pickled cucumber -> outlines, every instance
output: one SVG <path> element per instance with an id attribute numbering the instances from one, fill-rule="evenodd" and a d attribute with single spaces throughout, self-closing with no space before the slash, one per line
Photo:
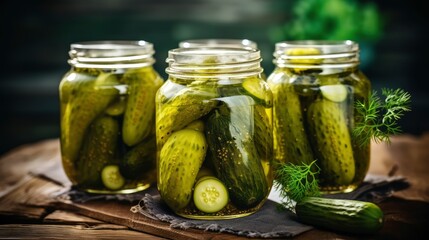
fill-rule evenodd
<path id="1" fill-rule="evenodd" d="M 308 109 L 307 119 L 310 133 L 312 137 L 313 149 L 314 149 L 318 159 L 317 163 L 321 170 L 321 176 L 319 177 L 321 185 L 341 185 L 346 185 L 351 183 L 355 175 L 355 163 L 353 153 L 352 144 L 348 127 L 347 122 L 340 104 L 324 99 L 320 99 L 313 102 Z"/>
<path id="2" fill-rule="evenodd" d="M 123 127 L 122 131 L 123 141 L 129 146 L 133 146 L 140 142 L 150 134 L 153 128 L 155 117 L 155 97 L 157 89 L 162 85 L 162 81 L 158 75 L 149 68 L 144 68 L 140 69 L 136 69 L 128 70 L 124 75 L 123 80 L 128 86 L 128 90 L 129 94 L 124 115 Z"/>
<path id="3" fill-rule="evenodd" d="M 359 183 L 363 181 L 368 171 L 370 162 L 370 158 L 371 144 L 367 144 L 363 145 L 359 142 L 359 138 L 353 138 L 352 140 L 353 148 L 355 163 L 355 177 L 353 182 L 357 182 Z M 354 111 L 354 124 L 355 126 L 361 123 L 364 119 L 362 115 L 358 113 L 356 109 Z M 355 96 L 355 101 L 357 101 L 364 102 L 369 100 L 367 98 L 363 98 L 359 96 Z"/>
<path id="4" fill-rule="evenodd" d="M 304 163 L 309 164 L 316 159 L 315 158 L 304 126 L 304 121 L 305 115 L 303 115 L 301 108 L 301 103 L 299 97 L 294 90 L 293 85 L 289 84 L 279 84 L 272 87 L 274 95 L 273 121 L 274 123 L 274 146 L 276 150 L 276 160 L 280 162 L 287 163 L 300 164 Z"/>
<path id="5" fill-rule="evenodd" d="M 254 207 L 261 203 L 268 194 L 269 188 L 261 160 L 253 140 L 252 131 L 254 125 L 253 120 L 253 99 L 248 96 L 235 96 L 218 99 L 223 102 L 207 119 L 206 134 L 210 150 L 213 155 L 210 159 L 215 170 L 217 177 L 224 183 L 228 190 L 232 202 L 240 209 L 246 209 Z"/>
<path id="6" fill-rule="evenodd" d="M 125 97 L 121 96 L 107 107 L 105 113 L 111 116 L 119 116 L 123 114 L 125 110 L 126 102 Z"/>
<path id="7" fill-rule="evenodd" d="M 121 188 L 125 183 L 125 179 L 124 178 L 121 174 L 117 165 L 108 165 L 102 169 L 101 174 L 101 178 L 104 186 L 109 189 L 112 190 L 117 190 Z"/>
<path id="8" fill-rule="evenodd" d="M 273 160 L 273 135 L 272 124 L 266 112 L 266 108 L 260 105 L 255 105 L 254 108 L 254 126 L 255 124 L 254 133 L 255 145 L 259 155 L 261 158 L 266 159 L 270 162 Z"/>
<path id="9" fill-rule="evenodd" d="M 353 148 L 355 163 L 355 176 L 353 182 L 362 182 L 366 176 L 367 173 L 369 168 L 370 160 L 370 144 L 369 144 L 362 146 L 359 143 L 353 142 Z"/>
<path id="10" fill-rule="evenodd" d="M 201 120 L 196 120 L 185 126 L 185 128 L 192 129 L 198 131 L 202 131 L 200 132 L 204 131 L 204 122 Z"/>
<path id="11" fill-rule="evenodd" d="M 140 143 L 135 146 L 128 151 L 125 155 L 120 166 L 121 172 L 123 176 L 130 179 L 134 179 L 138 178 L 142 176 L 147 172 L 155 167 L 156 161 L 156 141 L 155 137 L 152 137 Z"/>
<path id="12" fill-rule="evenodd" d="M 208 213 L 214 213 L 219 211 L 223 209 L 228 203 L 229 199 L 227 190 L 223 183 L 218 179 L 212 176 L 207 176 L 198 180 L 196 184 L 195 183 L 195 188 L 193 196 L 193 201 L 197 209 L 203 212 Z"/>
<path id="13" fill-rule="evenodd" d="M 329 100 L 335 102 L 341 102 L 345 100 L 346 100 L 348 93 L 347 87 L 341 84 L 336 84 L 338 85 L 328 85 L 320 86 L 320 89 L 323 96 L 324 97 Z"/>
<path id="14" fill-rule="evenodd" d="M 158 185 L 158 189 L 162 198 L 172 210 L 179 211 L 188 205 L 191 200 L 193 187 L 195 183 L 197 175 L 203 163 L 207 150 L 207 143 L 203 132 L 187 128 L 175 132 L 170 136 L 161 150 L 159 158 Z"/>
<path id="15" fill-rule="evenodd" d="M 59 91 L 60 99 L 61 103 L 63 103 L 67 104 L 76 94 L 77 88 L 79 84 L 85 83 L 89 83 L 95 80 L 98 74 L 96 75 L 92 75 L 85 73 L 73 71 L 69 71 L 64 77 L 64 79 L 65 80 L 61 81 L 59 88 L 60 92 Z"/>
<path id="16" fill-rule="evenodd" d="M 158 146 L 161 147 L 172 133 L 183 128 L 190 123 L 204 116 L 212 110 L 218 102 L 214 99 L 218 96 L 215 88 L 208 88 L 204 90 L 192 88 L 187 88 L 180 91 L 162 106 L 162 108 L 157 113 L 156 123 L 157 131 Z"/>
<path id="17" fill-rule="evenodd" d="M 101 171 L 106 165 L 116 163 L 115 156 L 117 146 L 117 142 L 119 134 L 119 124 L 114 118 L 107 116 L 103 116 L 98 118 L 92 123 L 88 129 L 88 133 L 85 139 L 81 153 L 76 165 L 77 173 L 77 180 L 79 185 L 85 187 L 99 187 L 101 184 Z"/>
<path id="18" fill-rule="evenodd" d="M 116 76 L 112 74 L 102 73 L 93 81 L 84 80 L 86 81 L 71 81 L 67 84 L 73 85 L 72 95 L 68 96 L 69 100 L 65 108 L 61 117 L 61 149 L 64 167 L 68 169 L 73 169 L 73 164 L 77 157 L 82 144 L 83 139 L 88 127 L 95 118 L 100 115 L 113 100 L 118 97 L 118 90 L 113 87 L 118 83 Z M 75 179 L 72 175 L 70 178 Z M 74 174 L 70 172 L 69 174 Z"/>
<path id="19" fill-rule="evenodd" d="M 242 86 L 245 90 L 248 95 L 253 97 L 255 101 L 259 103 L 264 105 L 266 107 L 272 107 L 273 101 L 273 96 L 271 91 L 266 83 L 266 82 L 260 80 L 259 78 L 254 77 L 252 78 L 247 78 L 243 81 Z"/>

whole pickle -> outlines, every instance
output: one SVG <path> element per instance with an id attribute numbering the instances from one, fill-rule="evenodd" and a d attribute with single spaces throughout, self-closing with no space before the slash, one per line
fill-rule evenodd
<path id="1" fill-rule="evenodd" d="M 85 139 L 79 159 L 76 164 L 77 174 L 77 180 L 79 185 L 85 187 L 100 187 L 101 183 L 101 170 L 107 165 L 115 163 L 115 155 L 117 146 L 117 142 L 119 134 L 119 125 L 116 119 L 109 116 L 103 116 L 98 118 L 92 123 L 88 129 L 88 133 Z"/>
<path id="2" fill-rule="evenodd" d="M 255 146 L 257 150 L 260 157 L 266 159 L 270 162 L 273 160 L 273 140 L 272 125 L 264 107 L 260 105 L 254 105 L 254 121 L 255 127 L 254 136 Z"/>
<path id="3" fill-rule="evenodd" d="M 272 89 L 274 97 L 273 118 L 274 140 L 274 147 L 276 150 L 276 160 L 280 162 L 298 164 L 304 163 L 308 164 L 315 160 L 315 159 L 304 125 L 304 119 L 305 115 L 302 113 L 300 100 L 298 94 L 296 94 L 292 84 L 284 83 L 286 84 L 279 84 L 272 86 Z"/>
<path id="4" fill-rule="evenodd" d="M 355 176 L 355 164 L 352 147 L 352 144 L 346 119 L 339 103 L 333 102 L 324 98 L 317 100 L 310 105 L 308 111 L 307 119 L 309 127 L 309 131 L 312 137 L 315 152 L 318 160 L 317 163 L 321 169 L 319 180 L 322 185 L 345 185 L 350 184 Z"/>
<path id="5" fill-rule="evenodd" d="M 147 137 L 153 130 L 155 118 L 155 98 L 156 92 L 163 82 L 158 74 L 150 68 L 142 68 L 140 69 L 132 69 L 127 71 L 124 75 L 123 80 L 128 86 L 128 90 L 129 94 L 124 115 L 123 130 L 123 141 L 129 146 L 133 146 Z"/>
<path id="6" fill-rule="evenodd" d="M 140 143 L 135 146 L 125 154 L 124 158 L 121 165 L 121 174 L 127 178 L 134 179 L 143 176 L 146 172 L 150 170 L 155 166 L 156 162 L 156 141 L 155 136 L 147 140 Z"/>
<path id="7" fill-rule="evenodd" d="M 156 123 L 158 144 L 161 147 L 172 133 L 183 128 L 190 123 L 204 116 L 212 110 L 218 102 L 214 99 L 218 96 L 215 88 L 200 89 L 194 88 L 187 88 L 181 90 L 173 97 L 163 104 L 162 109 L 157 114 L 157 125 Z"/>
<path id="8" fill-rule="evenodd" d="M 190 128 L 185 128 L 174 133 L 170 136 L 160 151 L 158 178 L 158 189 L 162 198 L 172 210 L 178 211 L 187 206 L 191 199 L 193 187 L 195 183 L 197 175 L 203 163 L 207 150 L 207 143 L 203 132 Z"/>
<path id="9" fill-rule="evenodd" d="M 254 126 L 253 116 L 254 100 L 249 96 L 232 96 L 219 99 L 222 103 L 219 107 L 213 111 L 208 118 L 206 129 L 206 135 L 210 151 L 213 155 L 210 159 L 215 170 L 217 177 L 224 183 L 227 188 L 232 201 L 237 208 L 245 209 L 257 206 L 264 200 L 269 190 L 265 173 L 252 133 Z"/>

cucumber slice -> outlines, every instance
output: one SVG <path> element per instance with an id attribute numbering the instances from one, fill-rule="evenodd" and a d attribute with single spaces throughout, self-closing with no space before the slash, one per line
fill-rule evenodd
<path id="1" fill-rule="evenodd" d="M 334 102 L 341 102 L 345 100 L 347 96 L 348 92 L 346 87 L 343 85 L 340 84 L 336 85 L 329 85 L 321 86 L 320 89 L 322 93 L 323 96 L 327 99 Z"/>
<path id="2" fill-rule="evenodd" d="M 117 190 L 121 188 L 124 185 L 125 181 L 124 177 L 120 174 L 119 167 L 116 165 L 108 165 L 103 168 L 103 169 L 101 173 L 101 178 L 103 183 L 106 188 L 113 190 Z"/>
<path id="3" fill-rule="evenodd" d="M 248 94 L 253 97 L 256 102 L 261 103 L 265 106 L 267 107 L 271 107 L 272 105 L 272 97 L 273 99 L 272 93 L 269 89 L 265 82 L 257 78 L 248 78 L 243 81 L 242 86 Z"/>
<path id="4" fill-rule="evenodd" d="M 227 205 L 229 197 L 228 196 L 228 192 L 224 184 L 220 180 L 216 178 L 211 176 L 201 178 L 197 183 L 196 182 L 193 198 L 195 206 L 201 211 L 207 213 L 214 213 L 219 211 L 223 209 Z"/>

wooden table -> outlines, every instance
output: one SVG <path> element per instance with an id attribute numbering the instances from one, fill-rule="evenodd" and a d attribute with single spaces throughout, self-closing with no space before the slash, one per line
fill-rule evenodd
<path id="1" fill-rule="evenodd" d="M 88 238 L 101 239 L 246 239 L 232 234 L 207 232 L 192 229 L 188 230 L 171 229 L 166 223 L 160 222 L 129 211 L 133 203 L 116 201 L 90 202 L 79 204 L 71 202 L 58 202 L 52 198 L 70 185 L 62 170 L 61 165 L 58 139 L 49 139 L 42 141 L 18 147 L 0 157 L 0 239 L 9 238 L 28 239 L 32 238 L 67 239 Z M 385 225 L 378 234 L 368 237 L 372 239 L 420 239 L 425 237 L 429 229 L 429 133 L 419 136 L 403 135 L 392 138 L 392 145 L 372 143 L 370 173 L 392 176 L 403 176 L 410 182 L 411 187 L 405 190 L 397 192 L 392 196 L 379 204 L 385 214 Z M 318 229 L 314 229 L 297 236 L 293 239 L 362 239 L 358 236 L 348 235 Z"/>

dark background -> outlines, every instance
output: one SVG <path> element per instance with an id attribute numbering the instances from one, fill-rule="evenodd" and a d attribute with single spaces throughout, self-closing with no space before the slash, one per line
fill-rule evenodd
<path id="1" fill-rule="evenodd" d="M 427 120 L 429 116 L 429 99 L 427 95 L 429 84 L 428 73 L 428 35 L 425 15 L 427 11 L 423 5 L 424 1 L 404 1 L 396 0 L 386 1 L 308 0 L 306 4 L 318 3 L 304 13 L 295 8 L 299 1 L 269 0 L 120 0 L 42 0 L 36 1 L 2 0 L 0 4 L 0 24 L 1 28 L 0 43 L 1 70 L 0 75 L 0 154 L 22 144 L 29 143 L 43 139 L 59 137 L 59 117 L 58 86 L 63 74 L 70 68 L 67 63 L 69 46 L 73 42 L 93 40 L 145 40 L 153 43 L 156 51 L 156 70 L 166 78 L 165 70 L 165 60 L 169 49 L 176 48 L 179 41 L 194 38 L 246 38 L 257 42 L 264 60 L 262 64 L 268 76 L 273 69 L 272 56 L 275 42 L 303 38 L 324 39 L 333 38 L 350 39 L 360 42 L 362 51 L 362 70 L 371 80 L 375 91 L 383 87 L 395 88 L 400 87 L 412 94 L 412 111 L 405 114 L 400 123 L 404 132 L 419 135 L 428 130 Z M 363 26 L 366 15 L 353 19 L 352 25 L 346 26 L 348 15 L 344 9 L 344 4 L 349 4 L 357 15 L 364 11 L 360 8 L 366 4 L 376 9 L 381 24 L 370 23 Z M 297 27 L 311 31 L 303 35 L 296 34 Z M 333 5 L 327 10 L 316 5 L 329 2 Z M 330 31 L 339 28 L 346 29 L 339 36 Z M 353 32 L 346 30 L 362 24 L 361 30 Z M 288 24 L 295 22 L 295 30 Z M 296 19 L 310 24 L 305 26 Z M 377 34 L 364 34 L 375 30 Z M 307 16 L 299 19 L 299 14 Z"/>

